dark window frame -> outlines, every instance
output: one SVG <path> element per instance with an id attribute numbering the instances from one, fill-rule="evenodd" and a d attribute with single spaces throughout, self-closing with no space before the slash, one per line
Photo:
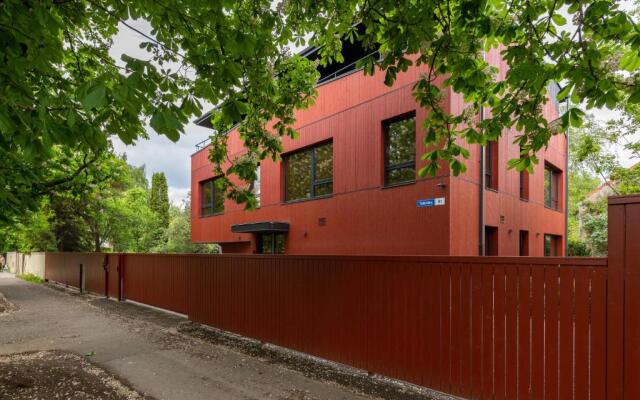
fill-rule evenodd
<path id="1" fill-rule="evenodd" d="M 488 141 L 485 147 L 485 165 L 484 171 L 485 189 L 497 191 L 499 182 L 498 167 L 498 159 L 499 143 L 496 141 Z"/>
<path id="2" fill-rule="evenodd" d="M 416 169 L 417 165 L 416 158 L 416 150 L 417 126 L 416 111 L 411 111 L 406 113 L 387 119 L 382 122 L 383 132 L 383 156 L 384 160 L 383 171 L 383 177 L 384 187 L 392 187 L 405 185 L 415 183 L 416 179 Z M 410 119 L 414 119 L 414 132 L 413 149 L 414 156 L 412 161 L 407 161 L 395 164 L 389 164 L 389 128 L 392 124 Z M 397 170 L 407 169 L 408 168 L 412 168 L 414 172 L 413 178 L 397 182 L 389 183 L 389 177 L 390 173 Z"/>
<path id="3" fill-rule="evenodd" d="M 208 217 L 223 214 L 224 212 L 224 194 L 219 192 L 219 190 L 216 186 L 215 182 L 222 177 L 215 177 L 199 182 L 200 196 L 200 217 Z M 205 185 L 211 185 L 211 194 L 212 192 L 211 202 L 205 201 Z M 222 196 L 221 209 L 216 210 L 216 194 Z M 211 211 L 205 211 L 211 208 Z"/>
<path id="4" fill-rule="evenodd" d="M 554 210 L 559 211 L 561 210 L 560 193 L 560 187 L 562 171 L 551 164 L 545 162 L 544 171 L 544 203 L 545 207 Z M 551 193 L 547 193 L 547 187 L 550 192 Z"/>
<path id="5" fill-rule="evenodd" d="M 499 233 L 498 227 L 487 225 L 485 225 L 485 231 L 484 256 L 497 256 L 499 251 L 499 242 L 498 231 Z"/>
<path id="6" fill-rule="evenodd" d="M 519 240 L 518 244 L 519 256 L 529 256 L 529 232 L 526 230 L 520 230 L 519 233 Z"/>
<path id="7" fill-rule="evenodd" d="M 286 254 L 286 234 L 281 232 L 268 232 L 258 234 L 256 238 L 256 253 L 261 254 Z M 270 238 L 270 246 L 269 251 L 265 251 L 265 247 L 266 243 L 265 238 Z M 282 242 L 281 252 L 278 246 L 278 239 L 281 238 Z"/>
<path id="8" fill-rule="evenodd" d="M 333 195 L 333 177 L 334 173 L 333 162 L 333 140 L 326 140 L 282 155 L 283 174 L 284 178 L 283 191 L 284 203 L 292 203 L 330 197 Z M 310 170 L 310 197 L 307 197 L 295 199 L 289 199 L 288 190 L 288 178 L 287 171 L 288 169 L 289 157 L 299 154 L 309 152 L 311 153 Z M 325 145 L 331 145 L 331 160 L 332 158 L 331 178 L 316 180 L 316 149 Z M 316 195 L 316 188 L 319 186 L 328 184 L 331 183 L 331 194 Z"/>
<path id="9" fill-rule="evenodd" d="M 529 200 L 530 193 L 529 192 L 529 173 L 525 170 L 524 170 L 519 173 L 520 177 L 519 178 L 520 200 Z"/>
<path id="10" fill-rule="evenodd" d="M 546 257 L 556 257 L 560 256 L 561 252 L 561 246 L 562 236 L 560 235 L 548 234 L 544 234 L 543 239 L 543 255 Z M 547 246 L 547 238 L 549 241 L 549 246 Z"/>

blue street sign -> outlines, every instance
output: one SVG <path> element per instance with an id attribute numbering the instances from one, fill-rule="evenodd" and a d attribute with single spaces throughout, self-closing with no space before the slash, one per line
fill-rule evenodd
<path id="1" fill-rule="evenodd" d="M 421 200 L 417 200 L 416 205 L 419 208 L 427 207 L 431 207 L 435 205 L 435 199 L 419 199 Z"/>

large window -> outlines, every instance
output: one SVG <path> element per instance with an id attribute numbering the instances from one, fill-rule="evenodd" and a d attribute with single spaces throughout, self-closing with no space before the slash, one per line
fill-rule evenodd
<path id="1" fill-rule="evenodd" d="M 416 148 L 416 136 L 415 115 L 412 115 L 389 121 L 384 123 L 385 137 L 385 185 L 390 186 L 415 181 L 415 176 L 416 164 L 415 160 Z"/>
<path id="2" fill-rule="evenodd" d="M 545 165 L 544 190 L 544 201 L 546 207 L 558 210 L 559 208 L 559 193 L 560 175 L 560 171 L 549 164 Z"/>
<path id="3" fill-rule="evenodd" d="M 201 216 L 209 216 L 224 212 L 224 193 L 217 187 L 216 182 L 218 178 L 214 178 L 200 183 L 201 203 Z"/>
<path id="4" fill-rule="evenodd" d="M 293 201 L 327 196 L 331 195 L 333 191 L 333 150 L 332 143 L 329 142 L 285 156 L 284 158 L 285 172 L 285 201 Z"/>

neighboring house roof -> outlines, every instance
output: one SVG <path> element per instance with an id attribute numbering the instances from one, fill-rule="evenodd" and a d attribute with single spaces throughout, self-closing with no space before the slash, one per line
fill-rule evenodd
<path id="1" fill-rule="evenodd" d="M 595 203 L 603 199 L 616 194 L 615 189 L 617 182 L 609 180 L 602 184 L 585 195 L 584 201 L 588 202 Z M 640 162 L 638 162 L 628 168 L 630 170 L 640 168 Z"/>

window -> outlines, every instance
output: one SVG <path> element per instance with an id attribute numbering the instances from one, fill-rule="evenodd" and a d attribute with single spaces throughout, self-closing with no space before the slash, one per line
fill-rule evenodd
<path id="1" fill-rule="evenodd" d="M 488 141 L 485 150 L 485 188 L 496 190 L 498 190 L 498 143 L 496 142 Z"/>
<path id="2" fill-rule="evenodd" d="M 284 254 L 285 250 L 285 235 L 282 233 L 262 233 L 258 237 L 257 247 L 258 253 L 265 254 Z"/>
<path id="3" fill-rule="evenodd" d="M 528 231 L 524 230 L 520 230 L 519 233 L 519 256 L 528 256 L 529 254 L 529 235 Z"/>
<path id="4" fill-rule="evenodd" d="M 544 234 L 544 256 L 559 256 L 561 252 L 560 250 L 561 240 L 560 236 L 556 235 Z"/>
<path id="5" fill-rule="evenodd" d="M 560 175 L 560 171 L 549 164 L 545 165 L 544 188 L 544 198 L 545 206 L 552 209 L 559 210 L 559 191 Z"/>
<path id="6" fill-rule="evenodd" d="M 391 186 L 415 181 L 415 172 L 416 164 L 415 160 L 416 148 L 416 136 L 415 115 L 408 116 L 388 121 L 384 123 L 385 141 L 385 147 L 384 182 L 385 186 Z"/>
<path id="7" fill-rule="evenodd" d="M 520 199 L 524 200 L 528 200 L 529 198 L 529 173 L 525 170 L 520 172 Z"/>
<path id="8" fill-rule="evenodd" d="M 259 163 L 256 169 L 256 180 L 251 183 L 250 189 L 255 197 L 256 199 L 256 207 L 260 207 L 261 201 L 261 186 L 260 165 Z"/>
<path id="9" fill-rule="evenodd" d="M 208 216 L 218 214 L 224 212 L 224 194 L 217 186 L 216 182 L 218 178 L 214 178 L 200 183 L 201 205 L 201 216 Z"/>
<path id="10" fill-rule="evenodd" d="M 498 256 L 498 228 L 490 226 L 485 226 L 485 244 L 484 255 L 489 256 Z"/>
<path id="11" fill-rule="evenodd" d="M 333 191 L 333 150 L 332 143 L 329 142 L 285 156 L 284 158 L 285 172 L 285 201 L 291 201 L 322 197 L 331 195 Z"/>

